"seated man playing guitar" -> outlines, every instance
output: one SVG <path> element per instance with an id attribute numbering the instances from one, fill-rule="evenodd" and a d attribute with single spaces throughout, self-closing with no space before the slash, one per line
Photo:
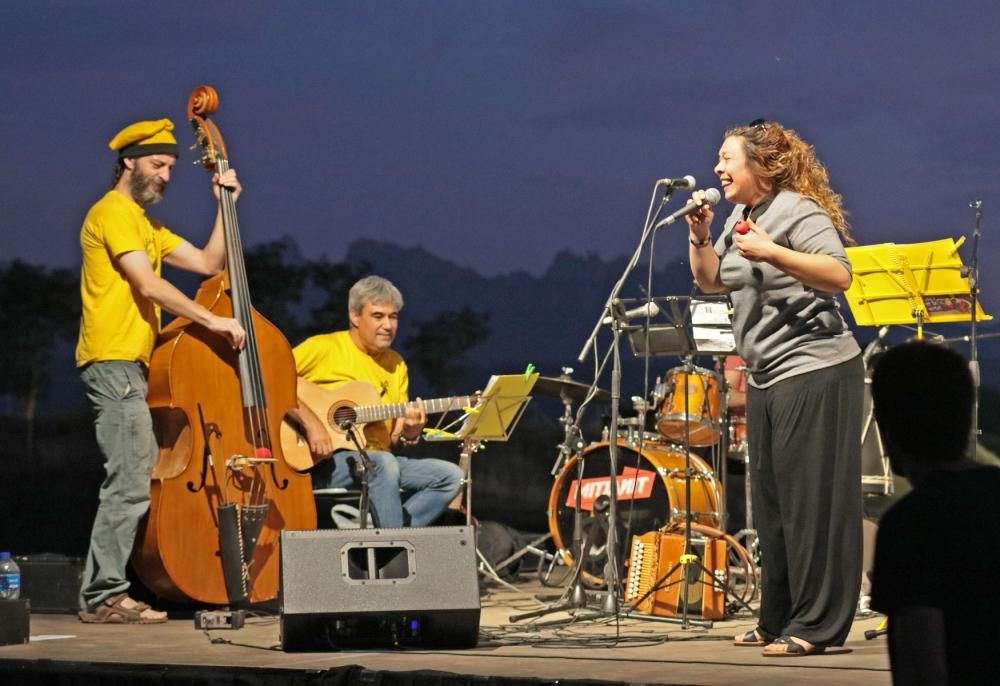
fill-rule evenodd
<path id="1" fill-rule="evenodd" d="M 304 433 L 312 459 L 301 466 L 310 470 L 314 488 L 349 487 L 357 483 L 356 466 L 361 462 L 357 449 L 350 443 L 340 417 L 350 418 L 355 434 L 374 465 L 368 476 L 370 505 L 376 527 L 428 526 L 443 512 L 462 488 L 463 473 L 457 465 L 438 459 L 413 459 L 392 453 L 394 446 L 413 447 L 418 443 L 429 412 L 460 408 L 466 399 L 458 398 L 409 403 L 407 366 L 399 354 L 390 348 L 397 332 L 398 316 L 404 302 L 398 289 L 386 279 L 370 275 L 357 282 L 349 291 L 348 312 L 351 327 L 347 330 L 313 336 L 293 349 L 299 379 L 299 408 L 288 414 Z M 347 396 L 355 389 L 360 397 L 346 399 L 335 390 L 342 386 Z M 283 427 L 283 445 L 289 440 Z M 354 407 L 371 402 L 373 407 Z"/>

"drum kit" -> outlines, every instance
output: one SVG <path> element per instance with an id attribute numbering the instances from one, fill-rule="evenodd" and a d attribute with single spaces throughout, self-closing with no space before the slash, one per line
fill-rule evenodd
<path id="1" fill-rule="evenodd" d="M 656 619 L 672 622 L 677 612 L 685 625 L 694 605 L 705 619 L 716 618 L 727 597 L 746 609 L 758 591 L 756 563 L 736 539 L 725 534 L 725 466 L 731 435 L 735 449 L 746 451 L 745 426 L 733 430 L 727 411 L 729 389 L 724 374 L 694 365 L 695 356 L 726 356 L 735 348 L 726 296 L 670 296 L 649 299 L 644 306 L 628 309 L 634 301 L 612 301 L 601 324 L 611 321 L 614 338 L 606 359 L 614 360 L 610 392 L 573 380 L 569 368 L 559 378 L 540 377 L 533 390 L 562 398 L 564 439 L 552 474 L 554 478 L 547 509 L 550 532 L 556 551 L 547 570 L 541 570 L 543 584 L 566 586 L 562 598 L 551 607 L 510 617 L 511 622 L 557 611 L 595 608 L 587 591 L 597 591 L 599 615 L 643 613 L 654 607 Z M 645 395 L 632 398 L 635 417 L 620 417 L 621 375 L 617 352 L 619 334 L 626 334 L 635 356 L 647 359 L 645 379 L 649 379 L 649 359 L 655 356 L 678 356 L 683 365 L 670 369 Z M 610 416 L 600 440 L 587 444 L 578 425 L 587 403 L 608 403 Z M 646 323 L 637 327 L 626 322 L 636 312 L 646 313 Z M 556 581 L 551 578 L 558 563 L 570 569 Z M 571 408 L 574 399 L 582 403 L 575 416 Z M 581 356 L 587 352 L 594 340 L 592 335 Z M 594 370 L 599 377 L 603 363 Z M 701 605 L 703 596 L 712 600 Z"/>
<path id="2" fill-rule="evenodd" d="M 554 479 L 547 506 L 549 529 L 557 554 L 541 578 L 549 584 L 557 562 L 571 568 L 558 584 L 576 585 L 570 607 L 586 605 L 583 588 L 598 589 L 608 586 L 608 529 L 614 525 L 619 555 L 610 557 L 624 563 L 631 537 L 663 530 L 679 530 L 688 521 L 703 530 L 716 531 L 725 529 L 724 476 L 726 458 L 747 459 L 746 426 L 744 416 L 727 413 L 728 386 L 724 374 L 693 365 L 689 355 L 682 366 L 669 370 L 654 386 L 648 400 L 637 396 L 632 399 L 636 417 L 618 418 L 616 488 L 618 507 L 616 520 L 612 523 L 607 511 L 611 492 L 610 432 L 606 427 L 600 440 L 587 444 L 573 418 L 572 402 L 611 403 L 610 393 L 572 380 L 570 368 L 559 377 L 539 377 L 533 392 L 560 397 L 565 407 L 561 422 L 565 438 L 552 471 Z M 741 596 L 746 601 L 757 591 L 755 582 Z M 756 576 L 756 570 L 744 573 L 747 578 Z M 704 458 L 692 449 L 703 449 Z"/>

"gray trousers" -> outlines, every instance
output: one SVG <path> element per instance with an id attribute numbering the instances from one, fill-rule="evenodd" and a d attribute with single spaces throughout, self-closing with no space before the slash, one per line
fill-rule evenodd
<path id="1" fill-rule="evenodd" d="M 790 378 L 765 389 L 748 388 L 747 421 L 750 457 L 753 516 L 761 548 L 762 582 L 759 626 L 771 635 L 791 635 L 819 645 L 843 645 L 852 624 L 860 589 L 862 550 L 861 437 L 864 372 L 860 356 L 845 363 Z"/>
<path id="2" fill-rule="evenodd" d="M 82 369 L 81 376 L 94 411 L 97 442 L 103 456 L 106 475 L 99 492 L 99 505 L 93 525 L 79 600 L 81 609 L 92 609 L 109 597 L 127 590 L 126 565 L 133 546 L 139 522 L 148 509 L 150 500 L 150 478 L 158 452 L 150 412 L 146 403 L 147 383 L 144 369 L 139 363 L 124 361 L 95 362 Z"/>

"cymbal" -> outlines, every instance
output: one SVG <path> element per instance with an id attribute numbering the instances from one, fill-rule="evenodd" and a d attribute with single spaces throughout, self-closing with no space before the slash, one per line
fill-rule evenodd
<path id="1" fill-rule="evenodd" d="M 564 394 L 572 400 L 580 402 L 585 399 L 590 388 L 589 385 L 568 379 L 539 376 L 532 389 L 532 393 L 560 397 Z M 591 402 L 603 404 L 609 404 L 611 400 L 610 392 L 598 388 Z"/>

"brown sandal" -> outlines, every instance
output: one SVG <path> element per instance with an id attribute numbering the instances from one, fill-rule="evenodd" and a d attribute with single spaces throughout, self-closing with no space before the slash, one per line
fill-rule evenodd
<path id="1" fill-rule="evenodd" d="M 83 610 L 78 613 L 79 619 L 84 623 L 107 624 L 147 624 L 166 623 L 167 617 L 144 617 L 141 613 L 152 609 L 148 604 L 133 600 L 134 606 L 130 608 L 123 607 L 123 602 L 129 598 L 128 593 L 121 593 L 108 598 L 92 611 Z"/>

